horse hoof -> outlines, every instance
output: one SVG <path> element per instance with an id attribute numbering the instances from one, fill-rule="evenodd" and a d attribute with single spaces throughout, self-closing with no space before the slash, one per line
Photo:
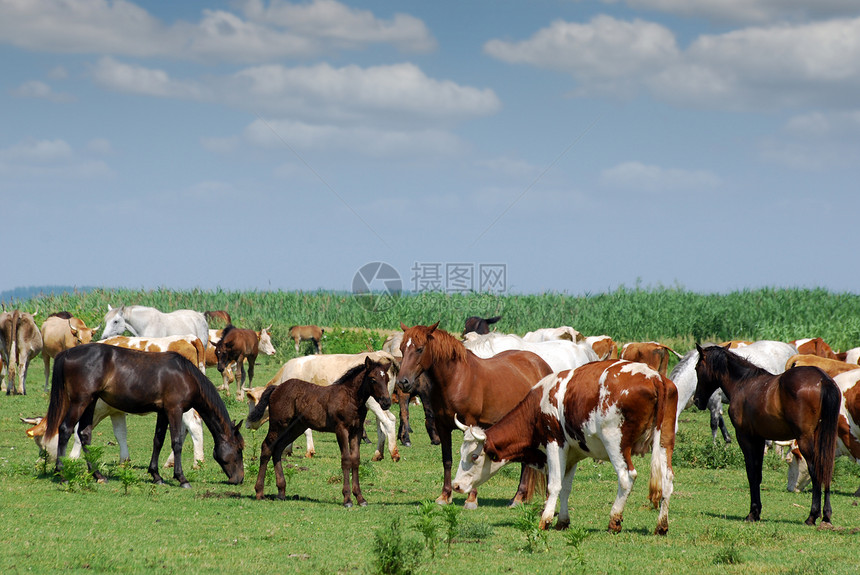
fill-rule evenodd
<path id="1" fill-rule="evenodd" d="M 464 504 L 463 508 L 467 510 L 475 510 L 479 507 L 478 506 L 477 502 L 471 501 L 466 501 Z"/>
<path id="2" fill-rule="evenodd" d="M 438 505 L 449 505 L 451 502 L 451 497 L 442 495 L 442 496 L 438 497 L 435 501 Z"/>
<path id="3" fill-rule="evenodd" d="M 371 459 L 371 461 L 378 462 L 376 461 L 381 461 L 383 458 L 383 456 L 379 451 L 375 452 Z"/>
<path id="4" fill-rule="evenodd" d="M 344 507 L 348 509 L 353 507 L 353 503 L 351 501 L 349 502 L 345 502 L 343 505 Z"/>
<path id="5" fill-rule="evenodd" d="M 408 441 L 401 441 L 402 445 L 405 447 L 411 447 L 411 441 L 406 440 Z"/>
<path id="6" fill-rule="evenodd" d="M 358 504 L 362 507 L 367 507 L 368 504 L 367 501 L 363 501 Z"/>
<path id="7" fill-rule="evenodd" d="M 180 487 L 184 489 L 189 489 L 191 488 L 191 484 L 187 481 L 180 484 Z"/>
<path id="8" fill-rule="evenodd" d="M 811 516 L 807 518 L 807 520 L 805 522 L 806 525 L 810 526 L 814 526 L 816 523 L 816 518 Z M 824 523 L 823 521 L 822 524 Z"/>
<path id="9" fill-rule="evenodd" d="M 401 458 L 399 453 L 395 448 L 395 450 L 392 454 L 391 452 L 391 457 L 394 462 L 399 462 Z"/>
<path id="10" fill-rule="evenodd" d="M 568 529 L 571 522 L 567 521 L 558 521 L 554 527 L 554 529 L 559 531 Z"/>

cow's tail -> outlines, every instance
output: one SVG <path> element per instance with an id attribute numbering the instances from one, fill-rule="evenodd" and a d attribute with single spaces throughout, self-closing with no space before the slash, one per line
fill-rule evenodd
<path id="1" fill-rule="evenodd" d="M 260 421 L 269 405 L 270 397 L 271 395 L 278 386 L 268 386 L 264 391 L 256 405 L 250 410 L 247 420 L 248 424 L 251 424 Z"/>
<path id="2" fill-rule="evenodd" d="M 69 408 L 69 399 L 65 389 L 65 379 L 64 375 L 66 355 L 66 352 L 61 352 L 55 357 L 51 381 L 51 386 L 48 411 L 46 416 L 47 424 L 43 441 L 46 448 L 50 445 L 57 445 L 56 438 L 58 434 L 58 429 L 61 421 L 65 416 Z M 56 450 L 52 456 L 56 460 Z"/>
<path id="3" fill-rule="evenodd" d="M 820 421 L 815 432 L 815 450 L 817 455 L 815 468 L 813 471 L 815 479 L 823 490 L 829 488 L 832 479 L 835 456 L 838 420 L 842 397 L 837 385 L 830 377 L 826 376 L 822 381 Z"/>

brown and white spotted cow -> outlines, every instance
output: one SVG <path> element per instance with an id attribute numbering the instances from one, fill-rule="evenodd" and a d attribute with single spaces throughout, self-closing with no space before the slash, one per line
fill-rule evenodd
<path id="1" fill-rule="evenodd" d="M 630 361 L 644 363 L 660 373 L 664 378 L 667 374 L 669 353 L 675 354 L 679 359 L 682 357 L 679 353 L 665 345 L 655 342 L 632 342 L 624 345 L 620 354 L 620 358 Z"/>
<path id="2" fill-rule="evenodd" d="M 796 347 L 798 354 L 809 354 L 830 359 L 840 359 L 830 346 L 820 337 L 814 338 L 799 339 L 789 342 Z"/>
<path id="3" fill-rule="evenodd" d="M 483 483 L 508 462 L 518 461 L 547 467 L 548 496 L 539 526 L 545 530 L 551 524 L 557 501 L 561 499 L 557 529 L 567 528 L 570 522 L 568 503 L 577 462 L 587 458 L 611 461 L 618 476 L 617 496 L 611 511 L 609 530 L 620 532 L 623 511 L 637 474 L 630 456 L 652 451 L 649 499 L 660 511 L 655 534 L 666 534 L 668 529 L 668 507 L 673 488 L 672 454 L 674 446 L 677 391 L 673 383 L 646 365 L 622 360 L 605 360 L 547 376 L 537 383 L 522 402 L 489 429 L 459 424 L 465 433 L 454 490 L 467 492 Z"/>

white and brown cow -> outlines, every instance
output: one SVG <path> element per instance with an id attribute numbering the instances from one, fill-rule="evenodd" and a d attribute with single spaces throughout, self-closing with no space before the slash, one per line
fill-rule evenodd
<path id="1" fill-rule="evenodd" d="M 616 342 L 608 335 L 600 335 L 598 336 L 589 336 L 585 338 L 585 343 L 592 347 L 600 360 L 611 359 L 618 359 L 618 350 Z"/>
<path id="2" fill-rule="evenodd" d="M 649 499 L 660 511 L 655 534 L 665 534 L 668 529 L 668 507 L 673 488 L 672 454 L 674 446 L 677 391 L 673 383 L 646 365 L 622 360 L 606 360 L 586 364 L 576 369 L 548 375 L 537 383 L 522 402 L 495 424 L 485 430 L 476 426 L 461 426 L 465 434 L 458 471 L 453 486 L 459 492 L 468 492 L 487 480 L 506 463 L 517 461 L 548 468 L 548 496 L 539 526 L 545 530 L 551 524 L 557 501 L 561 500 L 557 529 L 567 528 L 570 522 L 568 503 L 577 462 L 587 458 L 611 461 L 618 476 L 618 492 L 610 514 L 609 530 L 620 531 L 623 511 L 637 474 L 630 456 L 652 451 Z"/>
<path id="3" fill-rule="evenodd" d="M 830 346 L 821 337 L 798 339 L 789 343 L 796 347 L 798 354 L 809 354 L 835 360 L 840 359 Z"/>
<path id="4" fill-rule="evenodd" d="M 683 356 L 668 346 L 655 342 L 631 342 L 624 345 L 620 354 L 620 358 L 630 361 L 644 363 L 660 373 L 664 378 L 667 374 L 668 362 L 670 353 L 676 355 L 679 359 Z"/>
<path id="5" fill-rule="evenodd" d="M 41 327 L 41 334 L 43 342 L 42 354 L 45 373 L 45 392 L 49 389 L 51 373 L 50 368 L 50 361 L 60 352 L 82 344 L 90 343 L 99 327 L 87 328 L 85 323 L 80 319 L 75 317 L 67 317 L 56 315 L 52 315 L 45 320 Z"/>
<path id="6" fill-rule="evenodd" d="M 31 314 L 16 309 L 11 312 L 0 313 L 0 352 L 6 364 L 8 378 L 6 391 L 7 395 L 15 393 L 26 394 L 26 376 L 30 361 L 41 352 L 43 345 L 41 334 Z"/>

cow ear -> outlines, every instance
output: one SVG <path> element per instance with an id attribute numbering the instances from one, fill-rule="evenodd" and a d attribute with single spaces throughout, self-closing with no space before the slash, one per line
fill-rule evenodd
<path id="1" fill-rule="evenodd" d="M 407 331 L 409 329 L 401 320 L 400 325 L 401 328 L 403 332 Z"/>

